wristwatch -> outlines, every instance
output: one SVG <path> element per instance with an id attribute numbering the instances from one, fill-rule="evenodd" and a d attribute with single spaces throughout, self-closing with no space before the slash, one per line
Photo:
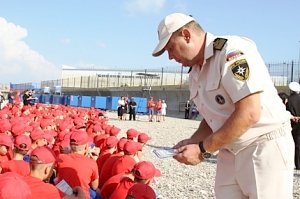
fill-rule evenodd
<path id="1" fill-rule="evenodd" d="M 204 159 L 207 159 L 211 157 L 211 153 L 207 152 L 204 147 L 203 145 L 203 141 L 202 140 L 199 144 L 199 149 L 200 147 L 201 154 Z"/>

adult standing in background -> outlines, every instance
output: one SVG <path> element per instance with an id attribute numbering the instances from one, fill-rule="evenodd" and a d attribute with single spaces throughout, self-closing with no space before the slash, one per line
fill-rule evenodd
<path id="1" fill-rule="evenodd" d="M 190 165 L 195 165 L 210 157 L 211 153 L 218 151 L 215 187 L 216 199 L 261 199 L 284 198 L 289 199 L 293 198 L 293 170 L 294 144 L 291 133 L 290 115 L 278 95 L 264 62 L 261 57 L 254 42 L 247 38 L 236 36 L 224 36 L 218 37 L 204 31 L 193 17 L 179 13 L 174 13 L 165 17 L 158 26 L 159 43 L 153 52 L 152 56 L 159 56 L 166 50 L 171 61 L 173 59 L 184 66 L 191 67 L 189 78 L 190 97 L 194 102 L 203 117 L 197 130 L 190 138 L 181 141 L 174 147 L 178 154 L 173 157 L 178 161 Z"/>
<path id="2" fill-rule="evenodd" d="M 153 122 L 154 111 L 156 110 L 154 110 L 156 105 L 155 104 L 154 99 L 153 101 L 153 97 L 150 97 L 147 103 L 148 112 L 149 122 Z"/>
<path id="3" fill-rule="evenodd" d="M 131 99 L 128 105 L 129 105 L 129 120 L 132 120 L 132 118 L 135 122 L 136 118 L 136 107 L 137 105 L 134 99 L 134 97 L 131 97 Z"/>
<path id="4" fill-rule="evenodd" d="M 161 113 L 163 121 L 165 121 L 166 112 L 167 106 L 166 102 L 164 101 L 166 100 L 162 100 L 162 104 Z"/>
<path id="5" fill-rule="evenodd" d="M 7 97 L 8 98 L 8 102 L 9 104 L 13 104 L 14 103 L 14 99 L 13 92 L 14 91 L 10 90 Z"/>
<path id="6" fill-rule="evenodd" d="M 191 105 L 189 100 L 187 100 L 185 104 L 185 119 L 189 119 L 190 118 L 189 113 L 190 115 L 190 111 Z"/>
<path id="7" fill-rule="evenodd" d="M 32 100 L 31 92 L 30 94 L 31 91 L 27 89 L 26 91 L 25 89 L 25 91 L 22 98 L 23 98 L 23 104 L 24 106 L 29 105 L 30 105 L 30 101 Z"/>
<path id="8" fill-rule="evenodd" d="M 122 95 L 118 101 L 117 113 L 118 115 L 119 120 L 122 120 L 123 119 L 123 115 L 125 103 L 123 96 Z"/>
<path id="9" fill-rule="evenodd" d="M 3 94 L 0 90 L 0 109 L 2 109 L 2 103 L 4 103 L 5 99 Z"/>
<path id="10" fill-rule="evenodd" d="M 289 85 L 290 92 L 290 96 L 288 97 L 287 104 L 287 109 L 292 115 L 293 116 L 291 120 L 292 130 L 292 134 L 295 144 L 295 158 L 294 158 L 296 170 L 300 170 L 300 124 L 299 120 L 300 114 L 300 86 L 298 82 L 291 82 Z"/>

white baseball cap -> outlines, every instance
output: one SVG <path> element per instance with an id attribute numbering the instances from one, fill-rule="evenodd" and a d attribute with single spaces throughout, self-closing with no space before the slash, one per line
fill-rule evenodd
<path id="1" fill-rule="evenodd" d="M 158 27 L 158 31 L 159 43 L 154 50 L 152 54 L 152 55 L 156 57 L 161 55 L 165 51 L 164 48 L 167 44 L 173 33 L 188 23 L 196 20 L 192 17 L 181 13 L 174 13 L 165 17 L 160 23 Z"/>
<path id="2" fill-rule="evenodd" d="M 295 92 L 300 92 L 300 84 L 297 82 L 292 82 L 290 83 L 289 84 L 289 89 Z"/>

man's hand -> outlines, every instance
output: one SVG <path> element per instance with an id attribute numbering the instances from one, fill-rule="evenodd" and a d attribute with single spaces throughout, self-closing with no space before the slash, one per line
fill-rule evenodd
<path id="1" fill-rule="evenodd" d="M 174 160 L 175 159 L 179 162 L 183 163 L 187 165 L 196 165 L 200 163 L 203 159 L 201 155 L 201 152 L 199 147 L 198 144 L 186 144 L 188 145 L 184 145 L 178 148 L 176 148 L 176 150 L 178 153 L 178 154 L 174 156 Z"/>
<path id="2" fill-rule="evenodd" d="M 190 138 L 189 139 L 185 139 L 179 142 L 174 146 L 172 147 L 175 149 L 177 149 L 183 146 L 190 144 L 194 144 L 198 143 L 194 140 Z"/>

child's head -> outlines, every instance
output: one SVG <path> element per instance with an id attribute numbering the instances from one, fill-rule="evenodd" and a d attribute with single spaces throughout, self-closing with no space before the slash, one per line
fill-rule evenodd
<path id="1" fill-rule="evenodd" d="M 8 147 L 4 145 L 1 145 L 0 143 L 0 155 L 3 156 L 4 156 L 8 153 L 9 147 Z"/>

